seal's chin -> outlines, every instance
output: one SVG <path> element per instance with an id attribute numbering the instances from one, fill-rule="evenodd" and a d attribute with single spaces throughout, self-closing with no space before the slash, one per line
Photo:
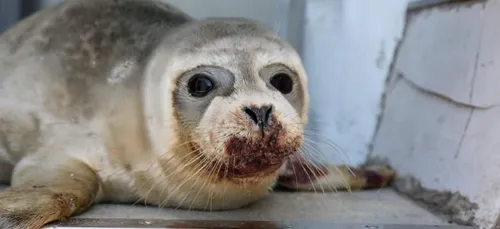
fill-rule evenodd
<path id="1" fill-rule="evenodd" d="M 256 183 L 260 180 L 265 181 L 277 175 L 278 170 L 282 167 L 290 156 L 299 150 L 304 136 L 286 130 L 280 121 L 272 120 L 269 126 L 258 131 L 247 128 L 230 133 L 226 133 L 221 137 L 212 137 L 214 133 L 208 133 L 210 137 L 210 143 L 201 145 L 194 143 L 193 151 L 198 151 L 204 161 L 210 161 L 210 166 L 205 167 L 209 176 L 217 176 L 218 180 L 233 181 L 235 180 L 239 182 L 243 179 L 251 180 Z M 212 139 L 220 139 L 220 141 L 216 141 Z M 215 145 L 220 147 L 211 147 Z"/>
<path id="2" fill-rule="evenodd" d="M 286 158 L 276 159 L 273 161 L 268 161 L 267 159 L 262 158 L 258 159 L 242 162 L 235 162 L 234 164 L 230 162 L 222 164 L 222 165 L 219 171 L 219 177 L 224 179 L 237 178 L 265 177 L 270 175 L 277 171 L 284 163 L 286 160 Z"/>
<path id="3" fill-rule="evenodd" d="M 208 172 L 212 175 L 217 174 L 218 178 L 224 180 L 231 180 L 235 179 L 239 180 L 247 178 L 257 179 L 261 178 L 263 179 L 276 174 L 279 168 L 283 166 L 289 157 L 298 150 L 300 144 L 295 141 L 291 144 L 284 143 L 284 138 L 270 135 L 270 137 L 258 139 L 249 139 L 242 137 L 232 137 L 226 141 L 226 148 L 222 160 L 213 159 L 210 166 L 206 167 Z M 204 159 L 209 159 L 206 155 Z"/>
<path id="4" fill-rule="evenodd" d="M 219 170 L 219 176 L 223 179 L 240 178 L 264 178 L 275 174 L 280 167 L 285 163 L 289 156 L 296 152 L 299 146 L 298 139 L 293 139 L 296 141 L 285 141 L 288 140 L 282 133 L 270 133 L 272 134 L 267 134 L 262 137 L 249 139 L 249 138 L 233 136 L 226 141 L 225 148 L 225 158 Z"/>
<path id="5" fill-rule="evenodd" d="M 223 168 L 219 172 L 224 174 L 226 178 L 239 178 L 259 176 L 265 176 L 276 171 L 283 165 L 287 158 L 297 150 L 295 146 L 288 144 L 284 144 L 282 139 L 278 136 L 269 135 L 271 136 L 258 139 L 249 139 L 242 137 L 231 137 L 226 143 L 226 159 Z"/>

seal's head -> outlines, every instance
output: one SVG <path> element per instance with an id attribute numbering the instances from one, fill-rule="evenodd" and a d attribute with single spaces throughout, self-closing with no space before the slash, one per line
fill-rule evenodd
<path id="1" fill-rule="evenodd" d="M 178 173 L 180 168 L 198 173 L 194 177 L 206 177 L 215 188 L 225 186 L 238 187 L 243 185 L 247 187 L 267 187 L 276 179 L 278 171 L 288 157 L 297 151 L 302 144 L 304 127 L 307 121 L 308 99 L 306 76 L 299 57 L 295 50 L 272 31 L 254 22 L 243 19 L 209 19 L 184 26 L 166 39 L 152 59 L 148 76 L 153 79 L 148 80 L 147 105 L 150 115 L 149 131 L 155 150 L 162 153 L 161 161 L 168 173 Z M 183 179 L 189 179 L 187 174 Z"/>

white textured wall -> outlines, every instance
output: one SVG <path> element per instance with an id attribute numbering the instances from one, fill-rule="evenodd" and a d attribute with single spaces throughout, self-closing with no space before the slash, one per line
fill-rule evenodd
<path id="1" fill-rule="evenodd" d="M 428 188 L 458 192 L 479 205 L 475 221 L 482 228 L 493 228 L 500 215 L 500 91 L 500 47 L 499 43 L 500 31 L 498 24 L 500 17 L 500 0 L 491 0 L 486 3 L 478 1 L 474 4 L 470 3 L 429 9 L 414 15 L 407 28 L 407 32 L 400 49 L 392 76 L 381 126 L 374 142 L 374 155 L 389 158 L 392 166 L 396 168 L 400 175 L 412 175 L 422 182 L 423 186 Z M 452 206 L 459 205 L 453 200 L 449 200 Z"/>
<path id="2" fill-rule="evenodd" d="M 315 129 L 319 129 L 322 136 L 316 140 L 323 142 L 322 138 L 327 137 L 344 149 L 345 154 L 336 153 L 324 143 L 321 147 L 332 161 L 346 160 L 352 164 L 358 164 L 363 162 L 368 152 L 368 147 L 372 140 L 380 107 L 380 101 L 388 71 L 396 44 L 402 35 L 407 1 L 391 0 L 379 0 L 375 1 L 357 0 L 307 0 L 303 47 L 303 54 L 305 65 L 310 77 L 312 124 Z"/>

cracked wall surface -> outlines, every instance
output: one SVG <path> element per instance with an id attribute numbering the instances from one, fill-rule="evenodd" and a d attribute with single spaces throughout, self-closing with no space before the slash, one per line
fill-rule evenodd
<path id="1" fill-rule="evenodd" d="M 404 38 L 399 49 L 387 86 L 383 114 L 379 128 L 373 142 L 372 156 L 386 157 L 401 175 L 410 175 L 419 180 L 424 190 L 434 190 L 467 198 L 472 206 L 478 204 L 469 219 L 482 228 L 493 228 L 500 212 L 500 135 L 500 39 L 500 0 L 470 1 L 420 10 L 410 14 Z M 417 196 L 423 193 L 417 192 L 410 195 Z"/>

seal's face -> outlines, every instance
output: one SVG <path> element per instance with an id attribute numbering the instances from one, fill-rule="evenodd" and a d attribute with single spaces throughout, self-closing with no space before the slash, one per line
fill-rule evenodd
<path id="1" fill-rule="evenodd" d="M 179 123 L 180 129 L 188 140 L 191 150 L 196 153 L 189 157 L 198 157 L 204 171 L 225 180 L 232 180 L 268 178 L 275 175 L 287 158 L 298 150 L 303 140 L 303 131 L 307 116 L 307 97 L 305 76 L 298 56 L 292 48 L 272 34 L 244 21 L 231 23 L 214 21 L 205 24 L 195 31 L 204 31 L 203 39 L 198 38 L 190 41 L 189 45 L 181 46 L 176 53 L 176 64 L 182 61 L 182 69 L 170 68 L 179 75 L 171 80 L 173 91 L 172 99 L 174 103 L 176 119 Z M 226 23 L 222 27 L 220 23 Z"/>
<path id="2" fill-rule="evenodd" d="M 184 128 L 195 128 L 190 132 L 192 141 L 191 146 L 193 151 L 197 150 L 216 167 L 220 176 L 224 178 L 256 176 L 265 176 L 275 171 L 284 163 L 285 159 L 296 151 L 301 144 L 303 123 L 293 104 L 296 100 L 297 94 L 302 93 L 301 85 L 296 73 L 284 63 L 275 63 L 263 66 L 258 64 L 244 63 L 248 61 L 234 56 L 234 60 L 239 63 L 226 66 L 203 66 L 187 73 L 180 80 L 182 95 L 176 97 L 180 108 L 185 110 L 181 114 L 193 114 L 202 111 L 202 115 L 183 116 Z"/>

